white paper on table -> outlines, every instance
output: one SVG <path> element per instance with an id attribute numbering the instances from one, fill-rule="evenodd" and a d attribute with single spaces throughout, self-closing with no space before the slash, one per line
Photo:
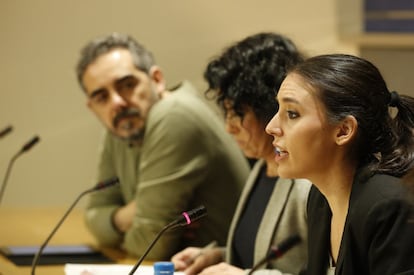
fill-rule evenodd
<path id="1" fill-rule="evenodd" d="M 109 264 L 66 264 L 64 270 L 66 275 L 124 275 L 122 274 L 128 275 L 134 265 Z M 152 265 L 141 265 L 133 274 L 140 275 L 154 275 L 154 270 Z M 176 272 L 173 274 L 179 275 L 183 275 L 183 272 Z"/>

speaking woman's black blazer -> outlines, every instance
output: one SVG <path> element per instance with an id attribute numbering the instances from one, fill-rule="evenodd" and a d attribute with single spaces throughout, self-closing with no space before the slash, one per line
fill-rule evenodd
<path id="1" fill-rule="evenodd" d="M 386 175 L 375 175 L 368 179 L 360 176 L 355 179 L 352 189 L 347 217 L 341 243 L 335 274 L 348 275 L 363 275 L 414 274 L 414 204 L 407 194 L 407 189 L 401 184 L 400 179 Z M 311 190 L 308 202 L 308 233 L 309 238 L 308 253 L 309 259 L 305 275 L 321 275 L 326 274 L 329 262 L 331 213 L 328 203 L 314 185 Z"/>

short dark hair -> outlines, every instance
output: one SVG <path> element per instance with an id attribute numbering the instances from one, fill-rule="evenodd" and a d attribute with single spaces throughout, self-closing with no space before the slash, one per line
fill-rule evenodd
<path id="1" fill-rule="evenodd" d="M 97 38 L 89 42 L 81 51 L 80 55 L 81 55 L 76 68 L 77 78 L 80 85 L 85 90 L 82 82 L 82 78 L 86 68 L 100 56 L 116 48 L 123 48 L 129 50 L 133 58 L 134 63 L 137 69 L 141 70 L 148 73 L 151 67 L 155 64 L 155 60 L 151 52 L 147 50 L 144 46 L 137 42 L 135 39 L 128 35 L 119 33 L 111 33 L 109 35 Z"/>

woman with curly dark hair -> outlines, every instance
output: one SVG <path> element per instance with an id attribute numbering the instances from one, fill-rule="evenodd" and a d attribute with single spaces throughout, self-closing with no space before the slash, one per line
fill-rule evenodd
<path id="1" fill-rule="evenodd" d="M 307 259 L 306 248 L 307 239 L 306 204 L 310 183 L 305 180 L 284 179 L 279 177 L 270 136 L 265 133 L 265 126 L 277 111 L 278 107 L 274 103 L 274 99 L 289 67 L 302 61 L 303 57 L 292 42 L 284 36 L 273 33 L 258 33 L 232 45 L 208 64 L 204 76 L 209 85 L 208 96 L 212 95 L 224 112 L 227 130 L 236 140 L 246 157 L 257 160 L 247 181 L 236 210 L 229 233 L 226 247 L 206 250 L 194 261 L 188 261 L 201 252 L 200 248 L 188 248 L 174 256 L 172 260 L 178 270 L 183 270 L 188 274 L 195 274 L 202 270 L 201 274 L 243 274 L 257 264 L 268 252 L 270 248 L 294 233 L 300 234 L 303 242 L 291 250 L 283 257 L 264 266 L 267 270 L 259 270 L 254 273 L 279 274 L 284 273 L 297 274 Z"/>

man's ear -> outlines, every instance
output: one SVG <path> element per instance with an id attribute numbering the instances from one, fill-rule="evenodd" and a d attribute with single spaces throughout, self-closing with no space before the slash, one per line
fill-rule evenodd
<path id="1" fill-rule="evenodd" d="M 343 145 L 351 142 L 356 135 L 358 126 L 358 123 L 355 117 L 351 115 L 349 115 L 339 123 L 337 127 L 335 139 L 337 144 L 339 145 Z"/>
<path id="2" fill-rule="evenodd" d="M 166 85 L 164 76 L 162 71 L 161 68 L 155 65 L 151 67 L 149 73 L 150 78 L 152 79 L 154 83 L 157 88 L 157 91 L 160 93 L 165 91 L 166 89 Z"/>

